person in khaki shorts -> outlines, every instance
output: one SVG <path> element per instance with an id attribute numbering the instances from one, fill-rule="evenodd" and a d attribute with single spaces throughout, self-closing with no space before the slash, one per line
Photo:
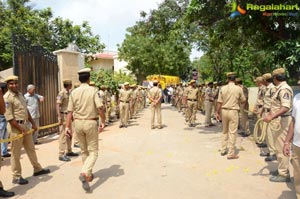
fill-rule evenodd
<path id="1" fill-rule="evenodd" d="M 291 161 L 294 171 L 293 170 L 294 176 L 294 185 L 296 193 L 297 199 L 300 199 L 300 95 L 299 93 L 294 97 L 293 101 L 292 116 L 292 120 L 289 127 L 287 136 L 286 137 L 284 142 L 283 153 L 284 155 L 288 157 L 291 155 Z M 298 86 L 300 86 L 300 79 L 298 82 Z M 292 149 L 292 154 L 290 154 L 290 153 Z"/>
<path id="2" fill-rule="evenodd" d="M 220 120 L 220 113 L 222 108 L 222 119 L 223 133 L 222 142 L 221 155 L 223 156 L 227 154 L 227 159 L 237 159 L 240 157 L 235 154 L 235 145 L 238 126 L 239 120 L 239 116 L 240 104 L 246 101 L 242 88 L 236 85 L 235 86 L 235 81 L 236 77 L 234 72 L 228 72 L 227 75 L 228 84 L 222 87 L 219 94 L 216 115 L 217 120 Z M 228 153 L 227 151 L 228 147 Z"/>
<path id="3" fill-rule="evenodd" d="M 279 123 L 281 127 L 278 131 L 272 130 L 275 142 L 276 154 L 278 163 L 278 167 L 277 171 L 271 172 L 272 176 L 270 177 L 270 181 L 275 182 L 290 182 L 289 167 L 289 158 L 284 155 L 282 150 L 289 126 L 292 120 L 291 114 L 293 95 L 293 91 L 291 87 L 287 84 L 286 80 L 285 69 L 283 68 L 277 68 L 272 73 L 273 77 L 273 81 L 276 87 L 276 91 L 272 97 L 271 108 L 270 113 L 262 119 L 266 122 L 270 123 L 269 125 L 277 126 Z"/>
<path id="4" fill-rule="evenodd" d="M 271 107 L 272 97 L 276 91 L 276 89 L 273 83 L 272 74 L 268 73 L 267 73 L 262 76 L 264 80 L 263 83 L 266 87 L 266 88 L 263 100 L 263 104 L 262 117 L 263 117 L 267 116 L 270 112 L 271 111 Z M 277 159 L 276 156 L 276 152 L 275 141 L 273 135 L 273 134 L 269 125 L 267 125 L 266 128 L 266 141 L 268 152 L 261 151 L 260 156 L 265 157 L 266 155 L 265 161 L 273 161 Z"/>
<path id="5" fill-rule="evenodd" d="M 34 130 L 38 130 L 36 126 L 28 111 L 25 98 L 18 90 L 18 76 L 10 76 L 5 79 L 6 84 L 7 82 L 8 92 L 4 96 L 6 107 L 5 117 L 9 123 L 8 126 L 8 131 L 11 137 L 14 137 L 23 134 L 24 136 L 17 140 L 11 141 L 11 167 L 13 174 L 13 178 L 12 182 L 15 184 L 19 184 L 21 185 L 28 184 L 28 180 L 24 179 L 21 172 L 22 171 L 21 166 L 20 160 L 21 156 L 21 150 L 23 146 L 34 169 L 33 176 L 37 176 L 50 173 L 50 169 L 43 169 L 38 162 L 34 144 L 31 134 L 24 134 L 30 130 L 30 126 L 29 122 L 31 123 Z"/>
<path id="6" fill-rule="evenodd" d="M 65 126 L 64 122 L 66 121 L 67 113 L 67 108 L 71 91 L 72 85 L 72 81 L 70 80 L 64 80 L 63 82 L 64 90 L 60 91 L 57 97 L 56 105 L 56 109 L 59 123 L 60 123 L 59 134 L 59 160 L 62 161 L 68 161 L 72 160 L 67 156 L 78 156 L 78 154 L 73 152 L 72 151 L 72 146 L 71 148 L 72 142 L 72 137 L 69 135 L 64 134 Z"/>
<path id="7" fill-rule="evenodd" d="M 79 76 L 79 80 L 81 83 L 80 87 L 73 91 L 70 96 L 68 107 L 68 114 L 67 116 L 65 134 L 72 134 L 71 123 L 72 117 L 74 121 L 75 130 L 80 144 L 83 166 L 80 174 L 79 179 L 82 183 L 83 189 L 87 191 L 90 190 L 89 182 L 93 180 L 92 170 L 98 156 L 98 138 L 99 134 L 104 128 L 105 124 L 103 123 L 98 124 L 98 114 L 104 122 L 104 106 L 101 100 L 98 96 L 97 90 L 89 86 L 90 76 L 90 68 L 85 68 L 78 71 Z"/>
<path id="8" fill-rule="evenodd" d="M 3 91 L 0 87 L 0 117 L 2 118 L 6 118 L 4 117 L 5 109 L 5 104 L 3 96 Z M 11 197 L 12 197 L 16 194 L 13 192 L 11 192 L 4 190 L 2 182 L 0 180 L 0 197 L 6 198 Z M 2 162 L 1 152 L 0 154 L 0 169 L 1 167 L 1 160 Z M 3 144 L 2 142 L 1 144 Z"/>
<path id="9" fill-rule="evenodd" d="M 155 113 L 157 116 L 158 129 L 161 129 L 162 127 L 161 109 L 161 101 L 162 93 L 161 89 L 158 88 L 158 81 L 154 80 L 156 81 L 153 81 L 153 87 L 149 90 L 148 95 L 148 97 L 151 102 L 151 129 L 154 129 L 155 127 L 154 123 L 155 117 Z"/>
<path id="10" fill-rule="evenodd" d="M 119 94 L 119 98 L 120 114 L 120 123 L 119 128 L 126 128 L 128 124 L 129 116 L 129 110 L 130 106 L 129 104 L 132 96 L 132 92 L 129 86 L 129 83 L 127 82 L 124 83 L 124 88 L 120 90 Z"/>
<path id="11" fill-rule="evenodd" d="M 195 127 L 196 125 L 195 123 L 196 119 L 197 107 L 197 103 L 199 92 L 198 88 L 196 86 L 196 82 L 195 80 L 191 80 L 190 83 L 191 85 L 184 94 L 185 103 L 187 106 L 188 112 L 187 110 L 188 114 L 187 122 L 189 123 L 189 127 Z"/>

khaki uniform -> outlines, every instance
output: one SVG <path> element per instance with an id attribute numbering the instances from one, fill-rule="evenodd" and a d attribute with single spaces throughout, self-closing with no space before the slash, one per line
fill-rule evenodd
<path id="1" fill-rule="evenodd" d="M 106 90 L 105 92 L 106 100 L 106 110 L 105 114 L 106 122 L 109 122 L 111 114 L 111 94 L 110 92 Z"/>
<path id="2" fill-rule="evenodd" d="M 82 83 L 78 88 L 71 93 L 69 102 L 68 107 L 68 111 L 73 112 L 74 125 L 75 129 L 79 142 L 81 150 L 81 154 L 83 163 L 83 166 L 81 172 L 88 176 L 92 176 L 92 169 L 97 159 L 98 155 L 98 121 L 97 123 L 98 117 L 98 113 L 97 109 L 101 108 L 104 106 L 97 94 L 97 90 L 91 87 L 87 83 Z"/>
<path id="3" fill-rule="evenodd" d="M 262 87 L 261 85 L 258 89 L 257 98 L 255 105 L 257 111 L 260 112 L 261 112 L 261 111 L 263 107 L 263 100 L 266 88 L 263 84 Z M 258 116 L 258 120 L 260 117 L 261 116 Z"/>
<path id="4" fill-rule="evenodd" d="M 187 105 L 188 106 L 187 104 L 184 104 L 184 111 L 183 109 L 185 117 L 185 122 L 189 122 L 188 121 L 190 117 L 188 109 Z M 187 96 L 188 90 L 190 86 L 186 87 L 185 87 L 183 91 L 183 98 L 185 98 L 186 100 Z"/>
<path id="5" fill-rule="evenodd" d="M 21 176 L 21 164 L 20 160 L 21 154 L 21 150 L 23 146 L 34 169 L 34 173 L 41 171 L 42 169 L 41 165 L 38 162 L 34 144 L 32 137 L 32 135 L 28 134 L 17 140 L 11 141 L 11 167 L 13 174 L 13 179 L 19 179 Z M 17 94 L 9 90 L 5 93 L 4 98 L 6 106 L 5 118 L 9 121 L 14 119 L 26 131 L 30 131 L 30 123 L 28 120 L 28 112 L 26 102 L 24 96 L 20 92 Z M 14 137 L 22 134 L 8 122 L 8 131 L 11 137 Z"/>
<path id="6" fill-rule="evenodd" d="M 276 89 L 273 83 L 270 83 L 266 88 L 266 90 L 263 101 L 263 109 L 264 107 L 263 117 L 264 117 L 270 113 L 271 109 L 272 97 L 276 91 Z M 273 134 L 269 125 L 268 125 L 266 129 L 266 141 L 270 155 L 274 155 L 276 154 L 275 141 L 273 135 Z"/>
<path id="7" fill-rule="evenodd" d="M 197 109 L 197 104 L 198 96 L 199 92 L 197 87 L 193 88 L 195 87 L 189 86 L 185 94 L 186 99 L 187 97 L 187 102 L 188 118 L 187 118 L 190 125 L 194 125 L 195 124 Z"/>
<path id="8" fill-rule="evenodd" d="M 132 93 L 130 103 L 130 109 L 129 113 L 130 113 L 129 117 L 131 120 L 134 115 L 134 109 L 136 102 L 137 95 L 136 94 L 135 89 L 132 89 L 131 91 Z"/>
<path id="9" fill-rule="evenodd" d="M 132 96 L 132 92 L 131 89 L 125 90 L 126 89 L 121 89 L 119 93 L 119 97 L 120 105 L 119 103 L 120 109 L 120 125 L 128 125 L 129 115 L 130 109 L 129 111 L 129 106 L 130 100 Z"/>
<path id="10" fill-rule="evenodd" d="M 297 198 L 300 199 L 300 171 L 299 173 L 300 169 L 300 147 L 297 146 L 293 144 L 292 147 L 293 152 L 292 155 L 292 163 L 294 170 L 294 184 L 296 192 Z"/>
<path id="11" fill-rule="evenodd" d="M 155 113 L 157 116 L 158 129 L 159 128 L 163 127 L 162 126 L 161 109 L 161 100 L 159 100 L 159 101 L 155 106 L 153 102 L 151 102 L 151 128 L 155 128 L 154 127 Z M 162 91 L 158 87 L 154 87 L 150 89 L 148 93 L 148 97 L 150 100 L 152 99 L 156 101 L 156 100 L 161 99 L 162 95 Z"/>
<path id="12" fill-rule="evenodd" d="M 97 93 L 98 96 L 100 100 L 106 109 L 106 107 L 107 101 L 105 91 L 101 90 L 100 89 Z M 106 118 L 105 117 L 105 121 L 101 121 L 102 124 L 105 124 L 106 120 L 108 119 Z M 106 116 L 106 111 L 108 110 L 105 110 L 105 114 Z"/>
<path id="13" fill-rule="evenodd" d="M 182 106 L 182 102 L 183 92 L 183 88 L 180 86 L 178 86 L 176 90 L 177 99 L 176 104 L 177 102 L 177 108 L 179 112 L 181 112 Z"/>
<path id="14" fill-rule="evenodd" d="M 214 100 L 214 96 L 213 89 L 209 87 L 207 87 L 205 91 L 205 104 L 204 102 L 205 110 L 205 125 L 208 126 L 212 124 L 211 120 L 211 116 Z"/>
<path id="15" fill-rule="evenodd" d="M 281 127 L 280 130 L 276 131 L 272 131 L 274 137 L 275 143 L 276 153 L 278 164 L 279 162 L 278 169 L 279 175 L 286 177 L 289 176 L 289 157 L 284 156 L 282 151 L 289 126 L 290 123 L 292 119 L 291 116 L 291 112 L 293 96 L 293 90 L 285 81 L 280 83 L 280 84 L 276 86 L 276 91 L 272 97 L 271 109 L 271 113 L 274 113 L 278 111 L 282 106 L 287 108 L 291 110 L 278 118 L 273 119 L 277 122 L 280 122 Z"/>
<path id="16" fill-rule="evenodd" d="M 59 128 L 59 156 L 62 156 L 68 153 L 72 152 L 71 143 L 72 145 L 71 139 L 67 136 L 66 135 L 64 131 L 65 129 L 65 124 L 62 124 Z M 60 91 L 57 97 L 57 99 L 56 103 L 60 105 L 60 113 L 61 121 L 64 123 L 65 123 L 67 115 L 67 109 L 69 101 L 70 91 L 68 93 L 68 91 L 64 89 L 65 90 Z"/>
<path id="17" fill-rule="evenodd" d="M 226 152 L 227 147 L 228 149 L 228 157 L 236 155 L 235 154 L 235 149 L 236 135 L 238 127 L 239 116 L 240 104 L 241 103 L 245 102 L 245 97 L 241 88 L 237 86 L 232 82 L 229 82 L 229 83 L 221 88 L 218 99 L 218 103 L 222 103 L 222 119 L 223 131 L 222 146 L 221 151 L 222 153 Z"/>
<path id="18" fill-rule="evenodd" d="M 248 98 L 248 88 L 243 85 L 240 85 L 241 89 L 242 88 L 244 95 L 246 99 L 246 102 L 244 104 L 240 104 L 240 125 L 242 129 L 245 133 L 249 135 L 250 134 L 249 123 L 248 116 L 248 112 L 245 112 L 249 109 Z"/>

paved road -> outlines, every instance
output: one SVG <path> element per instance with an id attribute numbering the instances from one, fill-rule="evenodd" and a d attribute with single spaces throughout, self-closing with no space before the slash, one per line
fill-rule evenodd
<path id="1" fill-rule="evenodd" d="M 39 161 L 43 166 L 51 169 L 51 175 L 36 177 L 32 177 L 32 168 L 26 155 L 22 155 L 23 176 L 29 180 L 29 185 L 15 186 L 11 183 L 11 173 L 8 158 L 3 162 L 0 176 L 6 189 L 15 191 L 16 198 L 33 199 L 67 198 L 74 199 L 172 199 L 230 199 L 234 198 L 243 199 L 271 199 L 275 198 L 288 199 L 295 198 L 293 187 L 292 183 L 275 183 L 269 182 L 268 177 L 269 170 L 275 169 L 275 163 L 265 163 L 262 158 L 258 156 L 259 150 L 250 138 L 238 138 L 237 143 L 240 159 L 236 160 L 229 160 L 220 156 L 218 150 L 220 146 L 221 129 L 220 125 L 209 129 L 205 128 L 201 123 L 204 119 L 204 115 L 198 114 L 197 118 L 198 124 L 196 128 L 190 128 L 184 125 L 184 118 L 169 105 L 163 105 L 163 118 L 164 128 L 150 130 L 150 112 L 149 108 L 140 113 L 137 119 L 133 120 L 128 128 L 119 130 L 117 121 L 100 135 L 100 150 L 99 157 L 94 169 L 95 180 L 90 184 L 92 190 L 89 194 L 82 190 L 81 183 L 78 179 L 81 167 L 81 158 L 72 158 L 71 162 L 65 163 L 58 160 L 58 147 L 57 136 L 44 138 L 41 145 L 36 146 Z"/>

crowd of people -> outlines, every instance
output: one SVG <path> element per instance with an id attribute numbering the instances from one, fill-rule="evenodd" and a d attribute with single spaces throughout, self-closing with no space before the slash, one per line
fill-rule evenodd
<path id="1" fill-rule="evenodd" d="M 248 118 L 249 109 L 248 98 L 248 90 L 243 84 L 242 80 L 236 77 L 236 73 L 230 72 L 227 76 L 227 82 L 223 85 L 219 82 L 209 82 L 197 85 L 196 81 L 192 80 L 187 83 L 180 83 L 176 85 L 168 85 L 164 91 L 158 81 L 153 81 L 151 88 L 140 86 L 126 82 L 120 85 L 114 96 L 116 117 L 120 119 L 119 128 L 128 128 L 130 120 L 136 118 L 137 113 L 145 108 L 149 101 L 151 112 L 151 129 L 162 129 L 161 102 L 169 103 L 177 109 L 179 113 L 183 113 L 187 125 L 192 128 L 197 126 L 196 119 L 197 112 L 201 111 L 205 116 L 204 125 L 206 129 L 214 126 L 213 119 L 222 123 L 221 156 L 227 155 L 227 160 L 238 159 L 235 148 L 235 144 L 238 132 L 244 137 L 251 135 Z M 92 170 L 98 156 L 98 134 L 112 122 L 112 93 L 107 86 L 95 87 L 95 83 L 90 81 L 90 69 L 86 68 L 78 71 L 80 85 L 75 85 L 76 89 L 72 89 L 72 80 L 63 80 L 64 89 L 60 91 L 56 99 L 56 111 L 60 126 L 59 135 L 59 150 L 58 160 L 63 161 L 71 161 L 70 157 L 80 155 L 72 151 L 72 140 L 75 140 L 73 147 L 80 147 L 83 165 L 79 176 L 83 189 L 87 191 L 90 189 L 89 184 L 94 178 Z M 263 129 L 266 136 L 265 143 L 258 143 L 259 148 L 266 145 L 267 149 L 261 152 L 260 156 L 265 157 L 265 161 L 277 161 L 277 170 L 271 172 L 270 182 L 290 182 L 289 165 L 289 157 L 291 154 L 294 173 L 294 183 L 298 199 L 300 192 L 300 163 L 299 159 L 300 143 L 299 112 L 298 108 L 300 99 L 299 94 L 294 97 L 293 91 L 286 81 L 286 77 L 284 68 L 280 68 L 255 79 L 258 89 L 257 100 L 253 111 L 257 116 L 257 120 L 268 125 Z M 1 85 L 0 107 L 1 125 L 0 132 L 1 139 L 7 138 L 8 134 L 12 137 L 23 134 L 22 138 L 11 141 L 11 155 L 7 151 L 7 144 L 1 143 L 1 153 L 3 157 L 11 157 L 11 165 L 13 178 L 12 183 L 21 185 L 27 184 L 28 180 L 22 178 L 20 159 L 20 149 L 24 147 L 33 167 L 33 176 L 48 174 L 51 170 L 42 168 L 37 159 L 34 144 L 38 144 L 39 104 L 44 101 L 44 97 L 35 93 L 35 85 L 28 85 L 27 92 L 24 96 L 18 91 L 18 76 L 11 76 L 5 79 L 7 90 Z M 11 197 L 15 193 L 4 190 L 0 185 L 0 197 Z M 25 134 L 29 129 L 35 129 L 33 134 Z M 274 128 L 275 124 L 281 128 Z M 157 120 L 157 126 L 155 122 L 155 116 Z M 293 151 L 290 155 L 291 147 Z"/>

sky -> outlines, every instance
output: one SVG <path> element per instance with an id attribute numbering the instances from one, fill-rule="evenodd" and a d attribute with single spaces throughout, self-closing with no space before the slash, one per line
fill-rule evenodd
<path id="1" fill-rule="evenodd" d="M 150 10 L 157 9 L 159 3 L 160 3 L 164 0 L 31 0 L 30 4 L 35 9 L 41 9 L 49 7 L 51 8 L 55 17 L 61 16 L 64 19 L 69 19 L 75 23 L 73 24 L 80 24 L 84 21 L 88 21 L 92 29 L 94 35 L 98 34 L 100 36 L 101 40 L 106 46 L 106 50 L 117 51 L 117 44 L 121 44 L 124 39 L 125 39 L 126 29 L 134 25 L 136 21 L 140 20 L 140 12 L 143 11 L 149 13 Z M 192 51 L 191 59 L 201 56 L 201 52 Z"/>

